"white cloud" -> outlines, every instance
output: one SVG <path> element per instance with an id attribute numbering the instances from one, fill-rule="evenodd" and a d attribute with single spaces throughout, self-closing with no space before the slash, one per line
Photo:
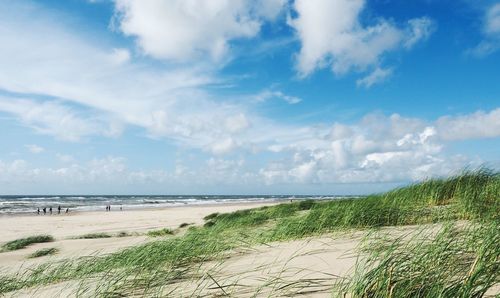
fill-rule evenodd
<path id="1" fill-rule="evenodd" d="M 34 129 L 43 134 L 47 134 L 68 141 L 80 141 L 81 139 L 92 135 L 117 136 L 121 133 L 121 124 L 111 121 L 105 117 L 87 116 L 82 116 L 71 109 L 55 101 L 39 102 L 31 100 L 14 98 L 0 96 L 0 111 L 6 112 L 16 116 L 23 124 Z"/>
<path id="2" fill-rule="evenodd" d="M 500 137 L 500 108 L 498 108 L 489 112 L 480 111 L 470 114 L 456 117 L 444 116 L 438 119 L 436 125 L 440 136 L 446 140 L 463 140 L 472 139 L 491 138 Z"/>
<path id="3" fill-rule="evenodd" d="M 228 153 L 232 151 L 238 146 L 234 140 L 235 139 L 233 139 L 229 137 L 215 142 L 210 146 L 210 151 L 214 154 L 219 155 Z"/>
<path id="4" fill-rule="evenodd" d="M 215 101 L 205 89 L 206 85 L 217 84 L 221 81 L 208 69 L 199 66 L 177 68 L 134 61 L 127 49 L 106 46 L 91 40 L 64 25 L 64 18 L 57 18 L 40 7 L 13 3 L 0 7 L 0 63 L 2 70 L 0 77 L 0 88 L 25 99 L 4 96 L 0 98 L 0 110 L 12 114 L 26 125 L 35 129 L 40 133 L 51 135 L 64 140 L 77 141 L 94 135 L 117 136 L 127 124 L 144 128 L 151 137 L 169 138 L 185 145 L 200 148 L 208 148 L 211 144 L 225 140 L 243 132 L 250 122 L 249 112 L 242 106 Z M 37 19 L 30 18 L 36 12 Z M 26 52 L 26 48 L 38 50 Z"/>
<path id="5" fill-rule="evenodd" d="M 257 1 L 241 0 L 145 0 L 141 1 L 127 0 L 114 0 L 118 13 L 117 18 L 118 26 L 123 33 L 137 38 L 137 42 L 141 49 L 147 54 L 157 58 L 175 61 L 188 61 L 194 58 L 204 57 L 207 53 L 215 61 L 223 60 L 228 53 L 231 40 L 243 38 L 250 38 L 257 35 L 263 22 L 274 19 L 284 6 L 285 0 L 261 0 Z"/>
<path id="6" fill-rule="evenodd" d="M 294 96 L 288 95 L 280 91 L 269 89 L 270 90 L 265 90 L 258 94 L 254 97 L 256 101 L 260 102 L 264 102 L 269 100 L 272 99 L 280 99 L 284 101 L 289 104 L 296 104 L 301 102 L 302 100 L 301 98 Z"/>
<path id="7" fill-rule="evenodd" d="M 249 120 L 247 118 L 243 113 L 236 114 L 238 115 L 228 117 L 225 122 L 226 127 L 229 132 L 235 133 L 240 132 L 248 128 L 249 128 L 250 124 Z"/>
<path id="8" fill-rule="evenodd" d="M 378 67 L 370 73 L 370 74 L 363 78 L 356 81 L 357 86 L 362 86 L 368 88 L 369 88 L 375 84 L 378 84 L 384 81 L 389 77 L 392 75 L 393 71 L 392 69 L 383 69 Z"/>
<path id="9" fill-rule="evenodd" d="M 297 57 L 297 68 L 300 76 L 307 76 L 317 69 L 330 67 L 335 74 L 340 75 L 353 71 L 363 72 L 370 68 L 379 66 L 381 58 L 385 53 L 402 47 L 410 48 L 419 41 L 427 38 L 431 32 L 432 23 L 429 18 L 409 19 L 407 28 L 398 28 L 389 21 L 379 18 L 377 22 L 370 26 L 363 26 L 360 21 L 360 15 L 363 10 L 365 2 L 361 0 L 296 0 L 294 8 L 298 15 L 296 18 L 290 18 L 289 23 L 296 31 L 301 43 L 301 49 Z"/>
<path id="10" fill-rule="evenodd" d="M 498 3 L 494 5 L 487 11 L 486 17 L 486 21 L 485 28 L 486 33 L 496 35 L 500 34 L 500 3 Z"/>
<path id="11" fill-rule="evenodd" d="M 151 179 L 157 183 L 165 182 L 168 175 L 163 171 L 134 171 L 127 168 L 125 158 L 109 156 L 101 159 L 94 159 L 86 163 L 78 164 L 74 163 L 57 168 L 38 168 L 21 159 L 10 162 L 4 162 L 0 160 L 0 183 L 32 183 L 43 186 L 49 185 L 55 187 L 56 185 L 62 187 L 61 181 L 69 186 L 94 184 L 105 185 L 110 182 L 117 184 L 139 184 Z"/>
<path id="12" fill-rule="evenodd" d="M 112 61 L 119 65 L 119 64 L 123 64 L 130 61 L 131 57 L 131 56 L 130 52 L 126 49 L 120 48 L 116 48 L 114 49 L 113 50 L 111 56 Z"/>
<path id="13" fill-rule="evenodd" d="M 317 128 L 316 137 L 311 137 L 312 133 L 304 137 L 297 134 L 295 139 L 289 139 L 287 144 L 281 140 L 279 148 L 277 145 L 270 146 L 270 151 L 284 153 L 286 157 L 282 160 L 272 162 L 260 169 L 259 174 L 267 184 L 284 183 L 363 183 L 417 180 L 432 176 L 450 175 L 468 165 L 477 166 L 481 165 L 481 160 L 456 154 L 449 154 L 445 149 L 448 142 L 455 140 L 498 137 L 500 133 L 500 108 L 487 113 L 479 112 L 463 116 L 446 116 L 432 122 L 414 118 L 406 118 L 396 114 L 386 116 L 379 114 L 369 114 L 357 123 L 349 125 L 335 123 L 326 134 L 322 128 Z"/>
<path id="14" fill-rule="evenodd" d="M 468 50 L 468 54 L 469 53 L 475 56 L 482 57 L 486 56 L 496 51 L 500 48 L 500 2 L 491 6 L 485 13 L 483 23 L 483 32 L 484 38 L 477 46 L 473 48 Z"/>
<path id="15" fill-rule="evenodd" d="M 35 154 L 42 153 L 45 149 L 42 147 L 35 144 L 30 144 L 25 146 L 30 152 Z"/>
<path id="16" fill-rule="evenodd" d="M 262 181 L 270 183 L 322 183 L 396 181 L 419 178 L 432 173 L 440 174 L 459 168 L 472 161 L 464 156 L 449 156 L 445 150 L 447 142 L 457 139 L 481 138 L 498 136 L 498 110 L 456 117 L 448 116 L 433 122 L 393 115 L 369 114 L 356 124 L 319 124 L 315 125 L 281 124 L 254 114 L 248 107 L 214 98 L 206 87 L 221 83 L 221 79 L 214 75 L 211 68 L 192 66 L 174 67 L 162 64 L 155 66 L 135 60 L 128 50 L 96 43 L 64 26 L 64 20 L 55 21 L 44 11 L 0 8 L 0 88 L 16 96 L 0 96 L 0 111 L 14 116 L 22 123 L 41 133 L 65 140 L 78 141 L 95 135 L 118 136 L 127 124 L 142 128 L 152 138 L 167 138 L 180 144 L 204 150 L 208 154 L 222 155 L 238 150 L 241 155 L 248 153 L 262 154 L 262 164 L 224 159 L 220 156 L 209 160 L 201 169 L 179 164 L 173 172 L 129 170 L 123 157 L 100 158 L 85 164 L 60 156 L 63 166 L 56 168 L 32 168 L 23 160 L 0 163 L 0 181 L 30 180 L 59 182 L 62 178 L 71 183 L 111 182 L 116 185 L 135 183 L 194 181 L 209 177 L 217 181 L 238 181 L 238 177 L 255 185 Z M 383 78 L 385 69 L 379 65 L 380 56 L 394 48 L 413 46 L 418 41 L 426 38 L 425 22 L 415 22 L 402 30 L 384 19 L 369 27 L 360 26 L 358 18 L 364 1 L 336 1 L 330 2 L 335 15 L 322 15 L 322 11 L 305 12 L 310 2 L 296 1 L 296 10 L 303 12 L 291 22 L 299 34 L 304 33 L 302 53 L 305 63 L 312 63 L 311 71 L 324 65 L 331 66 L 338 73 L 354 70 L 374 71 L 359 84 L 368 86 Z M 271 7 L 255 13 L 260 8 L 252 3 L 251 16 L 259 22 L 272 17 L 282 5 L 265 3 Z M 261 95 L 262 100 L 277 98 L 292 104 L 299 102 L 299 98 L 271 89 Z M 317 21 L 331 22 L 333 26 L 317 27 Z M 200 51 L 211 51 L 210 45 L 201 43 Z M 225 35 L 221 33 L 227 43 L 238 35 Z M 464 137 L 455 137 L 450 132 L 454 127 L 461 127 L 454 134 Z M 196 42 L 200 32 L 196 32 L 193 37 Z M 226 3 L 227 7 L 243 2 Z M 36 11 L 38 18 L 30 18 Z"/>
<path id="17" fill-rule="evenodd" d="M 421 41 L 428 39 L 435 29 L 435 24 L 430 18 L 426 17 L 422 17 L 420 18 L 412 19 L 408 21 L 409 25 L 407 29 L 406 39 L 405 39 L 403 44 L 405 48 L 410 49 L 416 44 Z"/>
<path id="18" fill-rule="evenodd" d="M 292 126 L 276 126 L 266 135 L 258 130 L 269 131 L 262 126 L 244 139 L 265 150 L 264 154 L 273 156 L 264 162 L 246 162 L 240 150 L 237 160 L 210 157 L 204 162 L 195 162 L 188 165 L 179 162 L 170 172 L 162 169 L 144 171 L 128 169 L 125 158 L 112 156 L 79 163 L 72 157 L 59 154 L 58 158 L 63 162 L 62 167 L 50 168 L 37 168 L 22 160 L 0 163 L 0 185 L 11 183 L 27 183 L 35 185 L 56 185 L 62 181 L 69 185 L 108 184 L 135 186 L 143 184 L 150 185 L 173 185 L 177 188 L 185 184 L 187 190 L 193 190 L 192 186 L 231 185 L 237 188 L 242 185 L 307 184 L 369 183 L 388 182 L 402 182 L 418 180 L 431 176 L 449 175 L 460 170 L 465 166 L 479 166 L 482 162 L 479 158 L 447 153 L 446 146 L 451 141 L 478 138 L 491 138 L 500 136 L 500 108 L 489 112 L 478 112 L 467 115 L 442 117 L 434 121 L 403 117 L 397 114 L 387 116 L 377 113 L 367 115 L 356 123 L 350 124 L 334 123 L 331 127 L 321 126 L 306 127 Z M 206 151 L 219 155 L 241 147 L 241 142 L 228 138 L 208 146 Z"/>

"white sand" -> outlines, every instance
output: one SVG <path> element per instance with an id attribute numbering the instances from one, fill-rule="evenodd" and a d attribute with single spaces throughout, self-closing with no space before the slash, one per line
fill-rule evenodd
<path id="1" fill-rule="evenodd" d="M 255 247 L 229 252 L 229 257 L 223 261 L 214 261 L 201 265 L 196 278 L 173 285 L 174 292 L 169 296 L 178 297 L 211 297 L 225 295 L 221 288 L 232 297 L 331 297 L 333 284 L 337 278 L 349 276 L 356 262 L 356 248 L 365 232 L 356 233 L 333 236 L 324 235 L 320 237 L 279 243 L 272 243 Z M 1 236 L 4 242 L 26 236 L 40 234 L 51 234 L 58 240 L 52 243 L 37 244 L 17 251 L 0 253 L 0 266 L 8 272 L 31 266 L 39 262 L 63 258 L 108 253 L 125 247 L 150 241 L 151 238 L 143 235 L 145 231 L 166 227 L 174 229 L 182 223 L 202 224 L 204 216 L 214 212 L 227 212 L 271 204 L 235 204 L 228 205 L 177 207 L 168 209 L 78 213 L 69 215 L 37 216 L 12 216 L 0 217 Z M 67 281 L 62 283 L 8 293 L 6 297 L 74 297 L 80 281 Z M 117 233 L 122 231 L 137 233 L 135 236 L 106 238 L 100 239 L 69 239 L 89 233 Z M 60 251 L 57 256 L 27 260 L 26 256 L 43 247 L 57 247 Z M 413 231 L 420 231 L 421 226 L 404 227 L 383 229 L 388 235 L 399 237 Z M 498 288 L 492 289 L 487 293 L 498 294 Z M 84 297 L 92 297 L 92 292 L 88 292 Z"/>
<path id="2" fill-rule="evenodd" d="M 105 253 L 109 253 L 132 245 L 136 245 L 152 239 L 143 235 L 146 231 L 162 228 L 176 229 L 183 223 L 202 224 L 204 216 L 216 212 L 222 213 L 274 204 L 277 203 L 236 203 L 234 204 L 200 205 L 159 209 L 132 210 L 104 212 L 82 212 L 57 215 L 18 215 L 0 216 L 0 244 L 13 240 L 34 235 L 46 234 L 54 236 L 57 241 L 49 243 L 34 244 L 24 249 L 0 253 L 0 270 L 4 272 L 11 272 L 50 260 L 54 260 L 71 257 L 95 255 Z M 92 239 L 70 239 L 91 233 L 103 233 L 116 234 L 120 232 L 127 232 L 135 236 Z M 39 249 L 53 246 L 59 250 L 58 254 L 54 256 L 49 256 L 33 259 L 26 259 L 29 255 Z"/>

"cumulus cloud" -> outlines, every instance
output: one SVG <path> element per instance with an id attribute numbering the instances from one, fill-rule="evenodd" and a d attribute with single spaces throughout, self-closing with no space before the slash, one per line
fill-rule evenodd
<path id="1" fill-rule="evenodd" d="M 194 58 L 200 58 L 208 54 L 214 61 L 220 61 L 227 56 L 231 40 L 254 37 L 258 34 L 263 22 L 274 19 L 279 13 L 285 4 L 286 0 L 261 0 L 257 1 L 241 0 L 147 0 L 143 1 L 125 0 L 115 0 L 118 26 L 123 33 L 135 37 L 140 48 L 147 54 L 156 58 L 174 61 L 188 61 Z"/>
<path id="2" fill-rule="evenodd" d="M 480 111 L 470 114 L 456 117 L 444 116 L 438 119 L 436 125 L 441 137 L 446 140 L 463 140 L 472 139 L 491 138 L 500 137 L 500 107 L 489 112 Z"/>
<path id="3" fill-rule="evenodd" d="M 149 136 L 156 138 L 168 138 L 187 146 L 206 148 L 242 133 L 249 125 L 249 112 L 243 106 L 215 101 L 204 87 L 216 84 L 221 80 L 209 70 L 199 66 L 167 67 L 134 61 L 127 49 L 107 46 L 93 41 L 64 25 L 64 18 L 54 22 L 55 17 L 35 4 L 25 6 L 12 2 L 0 8 L 0 62 L 2 69 L 0 76 L 0 88 L 17 97 L 1 96 L 0 101 L 0 110 L 16 117 L 25 125 L 33 128 L 40 133 L 71 141 L 78 141 L 94 135 L 118 136 L 127 125 L 143 128 Z M 264 17 L 268 18 L 272 12 L 254 7 Z M 38 17 L 34 19 L 30 18 L 35 11 Z M 38 50 L 26 52 L 26 48 Z"/>
<path id="4" fill-rule="evenodd" d="M 238 182 L 238 178 L 258 185 L 263 181 L 270 183 L 317 183 L 403 181 L 424 177 L 430 173 L 441 174 L 475 161 L 463 156 L 450 156 L 445 150 L 447 142 L 459 139 L 498 137 L 499 110 L 460 116 L 447 116 L 432 122 L 396 115 L 369 114 L 357 123 L 320 123 L 309 125 L 279 123 L 254 113 L 246 106 L 214 97 L 207 86 L 217 85 L 221 80 L 210 68 L 191 66 L 152 65 L 135 60 L 128 50 L 94 43 L 63 25 L 63 20 L 56 22 L 37 10 L 8 9 L 0 5 L 0 89 L 16 96 L 0 96 L 0 111 L 13 116 L 23 124 L 41 133 L 71 141 L 78 141 L 93 136 L 118 136 L 127 125 L 141 128 L 151 138 L 166 138 L 179 144 L 203 150 L 202 155 L 214 155 L 201 168 L 180 164 L 172 172 L 131 170 L 123 158 L 111 157 L 83 163 L 61 156 L 62 166 L 55 168 L 36 168 L 22 160 L 0 163 L 0 180 L 4 182 L 25 179 L 29 181 L 71 181 L 77 183 L 111 181 L 117 185 L 121 183 L 157 183 L 202 180 L 206 178 Z M 359 81 L 359 85 L 369 87 L 390 75 L 389 68 L 383 68 L 379 62 L 384 53 L 397 48 L 410 48 L 429 35 L 429 22 L 424 19 L 412 19 L 404 29 L 380 18 L 374 25 L 362 26 L 358 18 L 364 6 L 363 0 L 341 1 L 298 0 L 294 6 L 299 15 L 290 21 L 304 43 L 298 58 L 306 74 L 326 65 L 339 74 L 355 70 L 370 73 Z M 261 2 L 262 6 L 236 1 L 205 2 L 201 10 L 183 10 L 191 1 L 173 2 L 180 6 L 168 9 L 180 10 L 179 18 L 192 17 L 189 13 L 208 13 L 208 7 L 224 9 L 222 13 L 236 29 L 230 34 L 223 30 L 210 38 L 221 37 L 224 41 L 226 52 L 233 39 L 244 37 L 239 30 L 255 21 L 259 29 L 262 22 L 275 16 L 284 4 L 280 1 Z M 157 1 L 116 1 L 123 5 L 119 22 L 127 22 L 127 11 L 142 3 L 145 7 L 168 3 Z M 281 99 L 293 105 L 301 99 L 272 88 L 262 94 L 260 100 Z M 197 40 L 204 30 L 193 33 L 188 42 L 200 43 L 188 56 L 201 52 L 213 54 L 212 44 Z M 231 161 L 222 155 L 236 151 L 240 154 L 263 154 L 260 164 L 245 162 L 242 157 Z M 234 8 L 245 12 L 234 21 Z M 176 51 L 164 57 L 176 59 Z M 164 11 L 152 10 L 154 18 L 156 11 L 161 17 Z M 141 42 L 139 32 L 133 34 Z M 38 18 L 30 18 L 36 11 Z"/>
<path id="5" fill-rule="evenodd" d="M 405 28 L 400 28 L 385 19 L 379 19 L 375 24 L 368 26 L 363 26 L 360 21 L 360 15 L 366 3 L 362 0 L 297 0 L 294 4 L 294 9 L 297 13 L 297 17 L 289 18 L 289 23 L 295 30 L 301 42 L 301 49 L 297 56 L 297 68 L 300 76 L 304 77 L 309 75 L 317 69 L 330 67 L 335 74 L 340 75 L 353 71 L 359 71 L 363 72 L 370 68 L 379 66 L 382 55 L 388 52 L 401 48 L 411 48 L 418 42 L 428 37 L 431 32 L 432 21 L 427 18 L 411 19 Z"/>
<path id="6" fill-rule="evenodd" d="M 186 167 L 182 163 L 178 163 L 173 171 L 168 171 L 160 168 L 155 170 L 132 169 L 128 166 L 126 158 L 115 156 L 109 156 L 102 158 L 97 158 L 84 162 L 78 162 L 71 158 L 58 167 L 38 167 L 22 159 L 7 161 L 0 160 L 0 185 L 5 193 L 19 194 L 19 186 L 27 193 L 40 193 L 49 188 L 57 189 L 60 194 L 74 194 L 76 188 L 84 188 L 89 193 L 101 194 L 134 193 L 155 192 L 163 194 L 167 193 L 185 193 L 192 194 L 197 191 L 195 186 L 201 186 L 208 187 L 219 184 L 231 185 L 254 184 L 258 176 L 244 171 L 245 160 L 241 159 L 209 158 L 195 168 Z M 109 186 L 120 187 L 118 192 Z M 220 193 L 220 188 L 215 188 L 215 193 Z"/>
<path id="7" fill-rule="evenodd" d="M 250 137 L 263 153 L 272 157 L 256 164 L 245 161 L 240 152 L 237 159 L 225 159 L 220 155 L 240 147 L 242 143 L 230 138 L 209 145 L 206 150 L 218 157 L 208 157 L 205 162 L 198 162 L 189 164 L 177 163 L 173 170 L 132 170 L 127 166 L 126 159 L 112 156 L 79 163 L 73 157 L 59 154 L 62 166 L 54 168 L 37 168 L 22 160 L 0 163 L 0 185 L 9 183 L 22 182 L 48 185 L 65 181 L 68 185 L 96 183 L 111 183 L 115 185 L 166 185 L 232 185 L 237 188 L 242 185 L 313 184 L 403 182 L 419 180 L 431 176 L 449 175 L 460 170 L 465 166 L 479 166 L 482 162 L 479 158 L 449 153 L 446 149 L 449 142 L 466 139 L 499 137 L 500 133 L 500 114 L 497 108 L 489 112 L 478 112 L 467 115 L 441 117 L 435 121 L 404 117 L 398 114 L 386 115 L 379 113 L 368 114 L 357 122 L 349 124 L 334 123 L 330 126 L 290 127 L 273 127 L 268 134 L 258 132 Z M 463 137 L 454 137 L 463 133 Z"/>
<path id="8" fill-rule="evenodd" d="M 105 185 L 109 183 L 129 185 L 130 184 L 137 185 L 146 182 L 164 183 L 169 176 L 163 171 L 151 171 L 131 170 L 127 167 L 125 158 L 110 156 L 99 159 L 94 159 L 85 163 L 73 163 L 60 167 L 46 167 L 44 168 L 36 167 L 24 160 L 20 159 L 9 162 L 0 160 L 0 185 L 14 184 L 33 183 L 33 187 L 41 187 L 40 190 L 48 185 L 62 187 L 61 182 L 70 187 L 77 185 Z"/>
<path id="9" fill-rule="evenodd" d="M 500 128 L 498 124 L 500 120 L 499 108 L 486 113 L 481 111 L 467 115 L 442 117 L 432 122 L 416 118 L 403 117 L 397 114 L 387 116 L 377 113 L 367 115 L 357 123 L 349 125 L 336 123 L 327 131 L 323 128 L 316 128 L 316 133 L 305 136 L 297 135 L 295 139 L 289 139 L 286 144 L 282 141 L 279 147 L 271 145 L 269 151 L 287 153 L 283 160 L 272 162 L 260 169 L 259 174 L 267 184 L 284 183 L 357 183 L 408 181 L 423 179 L 430 176 L 448 175 L 462 169 L 465 165 L 477 166 L 481 165 L 481 160 L 457 154 L 451 155 L 444 149 L 449 141 L 479 138 L 491 138 L 500 136 Z"/>

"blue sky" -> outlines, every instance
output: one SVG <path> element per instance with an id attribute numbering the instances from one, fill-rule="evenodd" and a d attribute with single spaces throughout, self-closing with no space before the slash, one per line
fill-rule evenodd
<path id="1" fill-rule="evenodd" d="M 24 1 L 2 0 L 0 6 L 0 194 L 359 194 L 381 191 L 430 177 L 451 175 L 466 167 L 486 166 L 499 168 L 500 158 L 500 2 L 480 1 L 302 0 L 118 0 Z"/>

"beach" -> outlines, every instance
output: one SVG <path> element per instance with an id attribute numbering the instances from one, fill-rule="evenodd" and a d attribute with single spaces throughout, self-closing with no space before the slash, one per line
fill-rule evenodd
<path id="1" fill-rule="evenodd" d="M 20 238 L 43 234 L 50 235 L 55 238 L 55 242 L 34 244 L 22 250 L 16 250 L 8 252 L 0 253 L 0 268 L 10 271 L 15 271 L 21 267 L 27 267 L 44 261 L 48 258 L 59 259 L 103 254 L 113 252 L 122 248 L 140 244 L 155 238 L 144 236 L 148 231 L 165 228 L 174 230 L 184 223 L 191 225 L 201 225 L 205 216 L 212 213 L 224 213 L 258 207 L 275 205 L 277 202 L 246 202 L 244 203 L 231 203 L 204 205 L 193 205 L 165 208 L 157 208 L 124 210 L 120 211 L 118 207 L 112 208 L 111 212 L 106 212 L 103 205 L 102 211 L 74 212 L 48 215 L 28 215 L 24 214 L 0 216 L 0 237 L 2 244 Z M 40 258 L 30 260 L 26 257 L 35 251 L 47 247 L 56 247 L 59 251 L 56 256 Z M 107 234 L 113 237 L 90 239 L 76 239 L 88 234 Z M 121 232 L 127 233 L 127 237 L 114 237 Z"/>
<path id="2" fill-rule="evenodd" d="M 0 234 L 3 243 L 32 235 L 45 234 L 55 237 L 55 242 L 33 244 L 24 249 L 0 253 L 0 267 L 4 273 L 15 273 L 46 262 L 55 262 L 60 260 L 99 256 L 118 251 L 125 248 L 140 245 L 157 239 L 146 235 L 148 231 L 166 228 L 182 233 L 183 229 L 178 227 L 185 222 L 192 226 L 203 226 L 205 216 L 215 213 L 226 213 L 253 208 L 277 205 L 277 202 L 247 202 L 245 203 L 230 203 L 199 206 L 199 205 L 152 209 L 117 210 L 109 212 L 104 211 L 94 212 L 78 212 L 47 215 L 5 215 L 0 217 L 0 224 L 3 228 Z M 349 234 L 339 237 L 320 237 L 281 243 L 274 243 L 252 247 L 249 251 L 242 250 L 233 252 L 223 265 L 219 262 L 209 262 L 204 265 L 204 270 L 209 271 L 216 267 L 214 275 L 229 282 L 237 282 L 257 287 L 279 275 L 282 279 L 291 281 L 315 279 L 328 281 L 332 275 L 345 275 L 355 263 L 356 258 L 348 253 L 353 251 L 359 243 L 360 237 Z M 73 296 L 78 284 L 65 283 L 18 291 L 8 294 L 14 297 L 56 297 Z M 195 282 L 185 282 L 180 285 L 176 295 L 187 296 L 200 284 L 206 284 L 206 294 L 217 294 L 209 289 L 214 281 L 204 280 Z M 57 255 L 31 259 L 27 257 L 36 251 L 48 247 L 56 247 L 58 251 Z M 315 296 L 321 297 L 332 288 L 328 282 L 314 286 L 320 290 Z M 108 234 L 110 238 L 77 239 L 83 235 Z M 251 294 L 252 290 L 246 294 L 246 289 L 240 289 L 240 295 Z M 126 236 L 118 236 L 122 231 Z"/>
<path id="3" fill-rule="evenodd" d="M 113 205 L 110 211 L 75 212 L 47 215 L 1 215 L 0 292 L 7 297 L 88 297 L 128 296 L 139 297 L 212 297 L 219 296 L 242 297 L 366 297 L 364 293 L 381 293 L 380 297 L 403 297 L 412 297 L 421 291 L 429 291 L 427 297 L 432 297 L 453 285 L 453 297 L 494 297 L 499 294 L 498 267 L 500 235 L 498 231 L 499 176 L 494 173 L 477 171 L 446 179 L 427 182 L 360 199 L 271 201 L 206 204 L 174 207 L 122 210 Z M 419 268 L 417 275 L 412 268 Z"/>
<path id="4" fill-rule="evenodd" d="M 79 212 L 45 215 L 5 215 L 0 217 L 0 224 L 3 228 L 0 233 L 2 243 L 33 235 L 46 234 L 55 237 L 55 242 L 33 244 L 24 249 L 0 253 L 0 267 L 4 273 L 14 273 L 43 263 L 76 258 L 100 256 L 156 240 L 146 235 L 148 231 L 164 228 L 181 231 L 178 227 L 183 223 L 187 223 L 191 226 L 203 226 L 205 216 L 215 213 L 226 213 L 253 208 L 276 205 L 278 202 L 247 202 L 245 203 L 230 203 L 206 205 L 202 206 L 198 205 L 153 209 L 142 209 L 105 211 Z M 350 235 L 337 238 L 324 237 L 256 246 L 246 252 L 238 251 L 222 265 L 218 262 L 204 264 L 207 271 L 217 266 L 217 278 L 224 279 L 228 282 L 241 282 L 258 288 L 264 280 L 271 280 L 278 275 L 287 280 L 316 279 L 328 280 L 331 275 L 342 275 L 347 273 L 355 263 L 355 257 L 347 255 L 359 244 L 359 238 Z M 64 283 L 40 288 L 23 290 L 11 293 L 12 297 L 57 297 L 72 296 L 78 284 Z M 27 257 L 36 251 L 48 247 L 56 247 L 58 251 L 57 255 L 31 259 Z M 186 296 L 200 284 L 186 282 L 180 285 L 176 295 Z M 331 286 L 326 283 L 315 285 L 320 290 L 315 296 L 323 297 L 324 291 L 328 292 Z M 113 236 L 108 238 L 76 239 L 90 234 L 105 234 Z M 217 292 L 209 289 L 213 281 L 204 280 L 208 294 Z M 120 232 L 125 232 L 127 236 L 118 237 Z M 245 294 L 246 290 L 242 288 L 241 295 Z"/>

